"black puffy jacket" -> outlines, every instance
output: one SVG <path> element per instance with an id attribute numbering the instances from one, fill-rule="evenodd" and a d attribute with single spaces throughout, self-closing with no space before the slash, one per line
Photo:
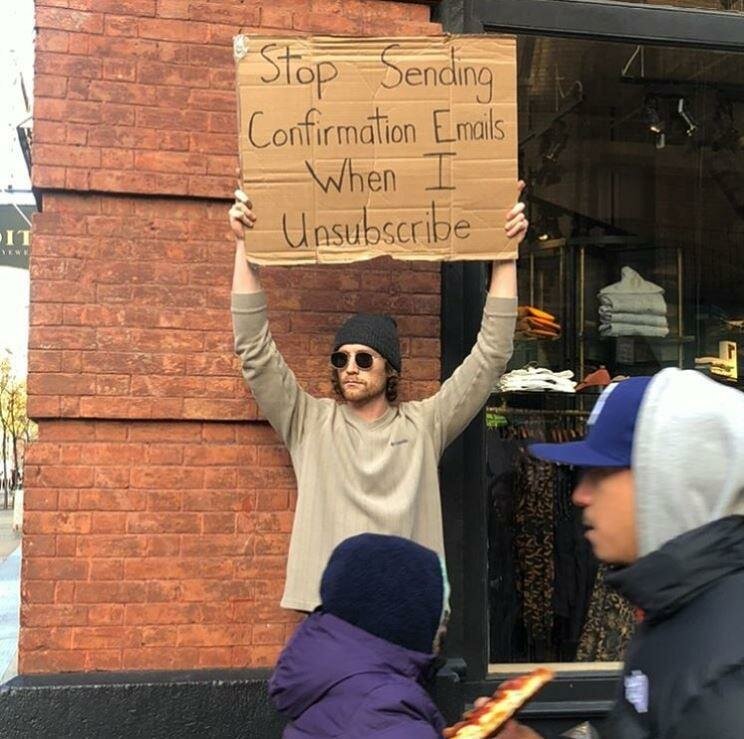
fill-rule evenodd
<path id="1" fill-rule="evenodd" d="M 744 516 L 729 516 L 679 536 L 632 565 L 608 576 L 608 582 L 644 611 L 645 617 L 627 651 L 620 697 L 601 735 L 603 739 L 744 739 Z"/>

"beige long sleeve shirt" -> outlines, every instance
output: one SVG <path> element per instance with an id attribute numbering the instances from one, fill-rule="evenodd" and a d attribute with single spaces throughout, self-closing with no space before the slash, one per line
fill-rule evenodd
<path id="1" fill-rule="evenodd" d="M 265 293 L 232 295 L 232 308 L 236 352 L 241 357 L 243 375 L 260 408 L 289 450 L 297 479 L 298 499 L 289 550 L 285 589 L 281 606 L 310 612 L 320 604 L 319 588 L 321 576 L 333 548 L 347 537 L 366 532 L 393 534 L 409 538 L 442 554 L 444 550 L 438 474 L 438 462 L 445 448 L 458 436 L 481 409 L 512 354 L 517 299 L 487 297 L 481 329 L 472 352 L 435 395 L 425 400 L 399 403 L 374 422 L 361 421 L 348 406 L 330 399 L 317 399 L 302 390 L 277 349 L 268 328 Z"/>

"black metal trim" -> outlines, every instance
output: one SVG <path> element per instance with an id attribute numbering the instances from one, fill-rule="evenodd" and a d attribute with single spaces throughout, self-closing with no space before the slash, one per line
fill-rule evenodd
<path id="1" fill-rule="evenodd" d="M 487 668 L 487 653 L 482 647 L 487 637 L 488 622 L 484 615 L 487 611 L 486 576 L 487 570 L 485 518 L 481 511 L 486 504 L 483 488 L 483 420 L 478 416 L 445 452 L 440 467 L 445 544 L 450 582 L 452 588 L 451 605 L 452 614 L 446 644 L 446 655 L 465 659 L 464 671 L 468 679 L 482 678 Z M 485 296 L 486 262 L 450 263 L 442 266 L 441 338 L 442 380 L 447 379 L 469 353 L 476 339 L 481 320 Z"/>
<path id="2" fill-rule="evenodd" d="M 463 496 L 464 465 L 463 461 L 464 449 L 463 438 L 459 437 L 445 451 L 440 462 L 440 485 L 445 549 L 451 592 L 450 602 L 451 614 L 445 648 L 448 657 L 462 657 L 465 642 L 463 615 L 467 600 L 464 592 L 465 582 L 463 567 L 462 542 L 464 537 L 463 520 L 464 503 Z M 463 317 L 462 313 L 463 289 L 463 265 L 459 263 L 443 263 L 441 269 L 441 311 L 440 316 L 441 358 L 440 381 L 446 380 L 463 360 Z"/>
<path id="3" fill-rule="evenodd" d="M 548 718 L 568 717 L 574 720 L 578 718 L 583 720 L 600 717 L 605 719 L 614 704 L 614 699 L 603 701 L 577 701 L 533 702 L 521 710 L 521 717 L 525 719 Z"/>
<path id="4" fill-rule="evenodd" d="M 448 33 L 482 33 L 483 29 L 477 18 L 474 7 L 477 0 L 442 0 L 439 4 L 433 8 L 432 20 L 442 23 L 443 30 Z"/>
<path id="5" fill-rule="evenodd" d="M 467 675 L 483 676 L 487 671 L 488 651 L 485 647 L 488 643 L 489 620 L 483 615 L 488 613 L 488 547 L 487 520 L 488 500 L 485 494 L 485 426 L 482 413 L 478 413 L 461 436 L 464 445 L 463 512 L 464 535 L 461 545 L 465 583 L 466 602 L 464 616 L 465 641 L 463 654 L 467 667 Z M 490 262 L 468 262 L 463 265 L 464 298 L 461 309 L 464 317 L 464 359 L 474 346 L 482 320 Z"/>
<path id="6" fill-rule="evenodd" d="M 255 681 L 267 681 L 272 673 L 272 669 L 266 668 L 224 669 L 215 669 L 136 671 L 86 672 L 55 673 L 45 674 L 17 675 L 0 686 L 0 693 L 17 688 L 82 687 L 97 687 L 107 685 L 147 685 L 218 682 L 223 683 Z"/>
<path id="7" fill-rule="evenodd" d="M 620 682 L 620 675 L 618 671 L 608 670 L 585 672 L 578 669 L 559 673 L 554 680 L 543 688 L 537 698 L 524 708 L 520 714 L 526 721 L 542 721 L 552 719 L 565 719 L 573 721 L 605 718 L 612 708 L 618 693 Z M 463 687 L 462 694 L 465 705 L 470 705 L 478 697 L 491 694 L 508 674 L 489 676 L 486 680 L 467 682 Z M 514 664 L 514 674 L 520 674 L 519 666 Z"/>
<path id="8" fill-rule="evenodd" d="M 620 676 L 620 671 L 614 670 L 601 670 L 582 671 L 576 662 L 576 669 L 559 672 L 553 680 L 540 691 L 539 702 L 576 701 L 584 700 L 589 701 L 606 701 L 612 698 L 617 687 Z M 505 679 L 524 673 L 524 669 L 520 669 L 518 663 L 510 666 L 513 670 L 508 673 L 490 675 L 482 680 L 468 681 L 465 686 L 464 694 L 466 698 L 476 697 L 485 691 L 489 693 L 493 691 L 495 687 Z"/>
<path id="9" fill-rule="evenodd" d="M 84 673 L 19 676 L 0 686 L 0 735 L 5 739 L 39 739 L 74 736 L 89 739 L 128 739 L 132 737 L 198 739 L 206 736 L 216 739 L 255 738 L 270 739 L 281 736 L 284 723 L 269 702 L 267 687 L 268 670 L 262 669 L 208 670 L 145 672 Z"/>
<path id="10" fill-rule="evenodd" d="M 480 24 L 482 32 L 505 32 L 519 34 L 561 36 L 639 44 L 671 45 L 734 51 L 744 51 L 744 15 L 735 13 L 597 0 L 477 0 L 474 13 Z"/>

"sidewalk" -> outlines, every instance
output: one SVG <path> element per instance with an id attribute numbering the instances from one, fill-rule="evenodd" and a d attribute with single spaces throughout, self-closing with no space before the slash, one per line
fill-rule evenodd
<path id="1" fill-rule="evenodd" d="M 0 507 L 0 562 L 10 555 L 20 543 L 20 535 L 12 530 L 12 524 L 13 512 L 12 508 L 5 510 Z"/>
<path id="2" fill-rule="evenodd" d="M 0 685 L 16 674 L 17 649 L 18 641 L 20 598 L 20 575 L 21 555 L 20 538 L 12 529 L 12 510 L 0 510 Z"/>

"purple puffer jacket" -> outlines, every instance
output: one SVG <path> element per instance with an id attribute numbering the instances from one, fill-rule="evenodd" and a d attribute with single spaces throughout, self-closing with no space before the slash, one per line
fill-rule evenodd
<path id="1" fill-rule="evenodd" d="M 283 734 L 284 739 L 305 739 L 325 737 L 337 737 L 346 739 L 437 739 L 442 736 L 444 720 L 420 682 L 432 663 L 434 656 L 411 651 L 370 634 L 330 614 L 313 613 L 300 625 L 281 655 L 269 685 L 270 696 L 277 710 L 292 721 Z"/>

